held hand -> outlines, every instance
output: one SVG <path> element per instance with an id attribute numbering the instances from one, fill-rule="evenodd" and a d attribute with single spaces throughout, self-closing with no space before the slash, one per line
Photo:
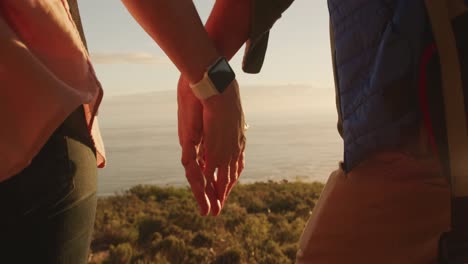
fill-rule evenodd
<path id="1" fill-rule="evenodd" d="M 212 96 L 205 100 L 201 101 L 203 105 L 203 131 L 204 175 L 208 182 L 214 183 L 214 189 L 219 200 L 222 208 L 228 195 L 236 183 L 244 167 L 244 152 L 246 143 L 245 132 L 245 121 L 241 103 L 238 83 L 235 79 L 222 94 Z"/>
<path id="2" fill-rule="evenodd" d="M 200 158 L 201 142 L 203 130 L 203 108 L 198 98 L 196 98 L 190 89 L 188 81 L 182 77 L 179 80 L 177 93 L 178 105 L 178 129 L 179 141 L 182 148 L 182 163 L 185 169 L 186 177 L 191 187 L 193 193 L 198 203 L 201 215 L 207 215 L 210 211 L 215 215 L 219 214 L 220 206 L 212 181 L 206 181 L 202 171 L 203 167 L 202 163 L 203 159 Z"/>

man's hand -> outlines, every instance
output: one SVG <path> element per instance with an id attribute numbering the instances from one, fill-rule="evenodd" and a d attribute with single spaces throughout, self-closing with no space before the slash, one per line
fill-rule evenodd
<path id="1" fill-rule="evenodd" d="M 214 183 L 214 189 L 219 200 L 222 208 L 228 195 L 233 187 L 236 183 L 244 167 L 244 153 L 246 141 L 245 134 L 245 119 L 241 104 L 238 82 L 235 79 L 222 94 L 216 95 L 201 101 L 203 106 L 203 138 L 204 174 L 207 181 Z"/>
<path id="2" fill-rule="evenodd" d="M 212 181 L 206 181 L 202 171 L 203 167 L 203 160 L 200 156 L 202 134 L 203 132 L 203 108 L 198 98 L 196 98 L 190 89 L 188 81 L 182 77 L 179 80 L 177 93 L 178 103 L 178 129 L 179 141 L 182 148 L 182 163 L 185 169 L 187 179 L 191 187 L 193 193 L 199 205 L 200 214 L 207 215 L 210 211 L 215 215 L 219 214 L 220 206 Z"/>

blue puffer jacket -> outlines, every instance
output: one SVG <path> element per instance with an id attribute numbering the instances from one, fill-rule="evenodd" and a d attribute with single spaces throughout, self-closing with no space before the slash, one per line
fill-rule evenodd
<path id="1" fill-rule="evenodd" d="M 344 139 L 344 168 L 347 172 L 373 152 L 398 146 L 402 143 L 403 136 L 416 127 L 421 118 L 418 97 L 418 81 L 419 63 L 423 47 L 423 41 L 427 28 L 427 19 L 423 0 L 328 0 L 331 21 L 335 42 L 335 75 L 339 93 L 338 108 L 342 118 L 342 135 Z"/>

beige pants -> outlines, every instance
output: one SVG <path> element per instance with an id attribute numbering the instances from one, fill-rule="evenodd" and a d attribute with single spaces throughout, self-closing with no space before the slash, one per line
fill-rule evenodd
<path id="1" fill-rule="evenodd" d="M 434 160 L 420 160 L 401 153 L 382 153 L 364 162 L 347 174 L 340 169 L 332 173 L 325 187 L 302 235 L 296 263 L 339 264 L 365 263 L 398 264 L 436 263 L 439 236 L 449 228 L 450 220 L 450 194 L 448 185 L 441 175 L 439 168 Z"/>

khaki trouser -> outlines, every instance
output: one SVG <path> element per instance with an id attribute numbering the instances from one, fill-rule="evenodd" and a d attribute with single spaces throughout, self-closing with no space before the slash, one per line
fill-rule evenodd
<path id="1" fill-rule="evenodd" d="M 341 169 L 332 173 L 307 224 L 300 241 L 300 248 L 297 255 L 297 263 L 337 264 L 350 263 L 393 263 L 397 264 L 436 263 L 439 236 L 450 227 L 450 197 L 449 186 L 441 175 L 439 165 L 432 159 L 417 159 L 405 154 L 396 152 L 380 153 L 365 161 L 346 175 Z"/>

